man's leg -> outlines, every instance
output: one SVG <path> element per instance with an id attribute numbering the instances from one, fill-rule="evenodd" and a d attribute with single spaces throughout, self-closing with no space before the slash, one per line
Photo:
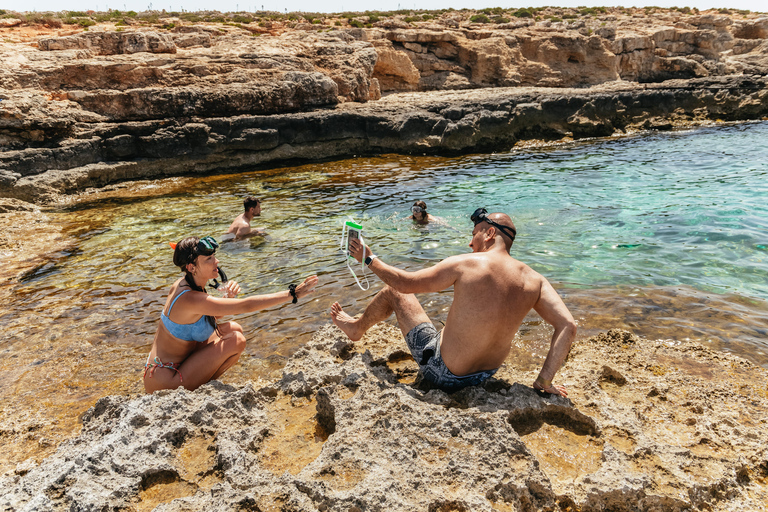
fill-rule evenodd
<path id="1" fill-rule="evenodd" d="M 359 340 L 373 325 L 386 319 L 394 312 L 404 338 L 409 331 L 418 325 L 425 322 L 431 322 L 421 305 L 413 294 L 402 294 L 386 285 L 371 301 L 360 318 L 354 318 L 344 312 L 338 302 L 334 303 L 331 308 L 331 316 L 334 323 L 353 341 Z"/>

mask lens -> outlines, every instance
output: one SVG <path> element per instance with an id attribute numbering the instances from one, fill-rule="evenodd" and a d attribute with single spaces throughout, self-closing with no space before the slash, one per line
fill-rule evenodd
<path id="1" fill-rule="evenodd" d="M 487 212 L 488 211 L 484 208 L 479 208 L 470 216 L 471 220 L 474 224 L 475 225 L 480 222 L 484 220 Z"/>
<path id="2" fill-rule="evenodd" d="M 214 238 L 210 236 L 207 236 L 199 240 L 198 248 L 209 251 L 215 251 L 219 246 L 219 245 Z"/>
<path id="3" fill-rule="evenodd" d="M 420 213 L 423 211 L 421 207 L 417 206 L 413 206 L 411 209 L 412 212 L 415 213 Z"/>

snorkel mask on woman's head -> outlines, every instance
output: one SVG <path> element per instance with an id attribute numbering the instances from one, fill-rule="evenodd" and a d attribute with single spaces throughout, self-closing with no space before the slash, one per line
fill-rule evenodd
<path id="1" fill-rule="evenodd" d="M 214 254 L 219 245 L 212 236 L 207 236 L 202 238 L 192 237 L 188 237 L 175 244 L 170 242 L 170 246 L 174 249 L 173 263 L 185 271 L 187 264 L 194 263 L 199 255 L 208 256 Z"/>
<path id="2" fill-rule="evenodd" d="M 498 229 L 513 241 L 516 236 L 516 228 L 507 226 L 498 223 L 488 218 L 486 208 L 479 208 L 469 217 L 475 226 L 481 222 L 486 222 L 492 226 L 496 227 Z"/>
<path id="3" fill-rule="evenodd" d="M 210 236 L 202 237 L 198 242 L 197 247 L 197 253 L 207 256 L 213 254 L 219 246 L 219 245 L 214 238 Z"/>

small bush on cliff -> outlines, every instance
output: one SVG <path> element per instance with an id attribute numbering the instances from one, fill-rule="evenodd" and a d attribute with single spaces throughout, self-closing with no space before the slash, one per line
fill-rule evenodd
<path id="1" fill-rule="evenodd" d="M 380 21 L 380 17 L 374 14 L 370 14 L 369 17 L 368 22 L 372 24 Z"/>
<path id="2" fill-rule="evenodd" d="M 0 9 L 0 16 L 5 15 L 6 13 L 6 11 L 2 9 Z"/>
<path id="3" fill-rule="evenodd" d="M 356 28 L 363 28 L 363 23 L 359 21 L 354 19 L 350 19 L 348 22 L 349 25 Z"/>
<path id="4" fill-rule="evenodd" d="M 492 8 L 487 8 L 480 10 L 480 12 L 490 16 L 491 15 L 500 15 L 504 13 L 504 9 L 500 7 L 496 7 Z"/>
<path id="5" fill-rule="evenodd" d="M 514 12 L 513 16 L 520 18 L 533 18 L 535 13 L 533 9 L 529 7 L 530 8 L 521 8 Z"/>
<path id="6" fill-rule="evenodd" d="M 497 24 L 502 24 L 511 22 L 510 21 L 510 19 L 502 16 L 497 16 L 493 18 L 493 22 Z"/>
<path id="7" fill-rule="evenodd" d="M 81 19 L 77 20 L 76 24 L 80 26 L 85 28 L 87 30 L 88 27 L 96 24 L 96 22 L 88 18 L 89 19 Z"/>
<path id="8" fill-rule="evenodd" d="M 470 21 L 474 23 L 490 23 L 491 20 L 484 14 L 477 14 L 470 17 Z"/>

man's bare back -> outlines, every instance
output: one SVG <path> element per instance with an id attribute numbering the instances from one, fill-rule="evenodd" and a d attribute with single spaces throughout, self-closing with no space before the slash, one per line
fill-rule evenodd
<path id="1" fill-rule="evenodd" d="M 374 256 L 368 263 L 370 269 L 388 285 L 373 299 L 359 319 L 348 316 L 337 302 L 332 306 L 331 315 L 334 322 L 352 339 L 359 339 L 368 328 L 395 312 L 400 327 L 407 341 L 413 329 L 431 321 L 412 294 L 440 291 L 454 286 L 454 297 L 438 348 L 443 364 L 455 376 L 469 375 L 486 370 L 496 370 L 509 354 L 512 341 L 524 318 L 532 308 L 555 329 L 549 352 L 539 376 L 534 383 L 534 388 L 556 394 L 568 394 L 563 386 L 553 386 L 552 379 L 565 360 L 576 333 L 576 325 L 569 311 L 555 290 L 543 276 L 509 255 L 513 238 L 503 236 L 497 227 L 502 221 L 512 225 L 511 219 L 503 214 L 492 214 L 476 224 L 470 246 L 474 253 L 450 257 L 432 267 L 414 272 L 406 272 L 386 264 Z M 350 254 L 360 261 L 363 253 L 362 245 L 355 243 L 350 248 Z M 365 252 L 371 255 L 370 247 Z"/>
<path id="2" fill-rule="evenodd" d="M 455 266 L 457 278 L 454 284 L 454 300 L 450 308 L 442 337 L 442 352 L 446 365 L 457 375 L 498 368 L 509 353 L 512 341 L 523 320 L 539 299 L 543 278 L 526 265 L 512 258 L 507 253 L 484 252 L 457 256 L 445 262 Z"/>

